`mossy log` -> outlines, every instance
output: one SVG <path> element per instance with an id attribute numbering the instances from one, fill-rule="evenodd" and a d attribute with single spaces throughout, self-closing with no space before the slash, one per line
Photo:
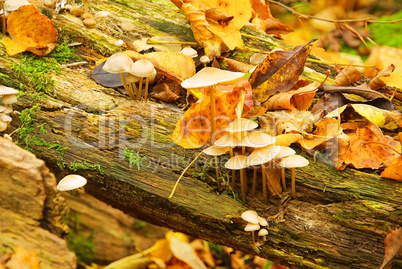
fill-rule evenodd
<path id="1" fill-rule="evenodd" d="M 199 162 L 185 173 L 173 198 L 167 199 L 176 180 L 192 159 L 198 154 L 199 150 L 186 150 L 174 144 L 171 139 L 172 132 L 183 111 L 171 105 L 149 102 L 134 101 L 112 89 L 102 87 L 89 78 L 89 68 L 81 67 L 61 69 L 61 74 L 52 76 L 55 81 L 54 92 L 45 100 L 40 101 L 34 126 L 42 125 L 43 129 L 35 128 L 31 135 L 48 142 L 47 146 L 31 145 L 36 155 L 45 161 L 58 178 L 73 172 L 88 178 L 87 192 L 101 200 L 137 218 L 219 244 L 225 245 L 287 265 L 293 268 L 378 268 L 382 261 L 384 253 L 383 241 L 386 235 L 401 224 L 402 214 L 402 185 L 394 180 L 384 179 L 372 173 L 349 169 L 338 172 L 329 164 L 321 161 L 313 162 L 307 167 L 298 170 L 296 177 L 297 185 L 297 199 L 293 200 L 286 194 L 282 200 L 271 198 L 267 206 L 261 202 L 261 195 L 247 199 L 247 204 L 243 204 L 232 197 L 235 191 L 216 192 L 214 181 L 197 179 L 195 175 L 203 172 L 204 162 Z M 80 20 L 68 14 L 53 14 L 53 21 L 60 35 L 82 43 L 89 51 L 107 56 L 119 50 L 113 43 L 120 38 L 126 41 L 157 35 L 171 35 L 183 41 L 193 41 L 191 30 L 184 16 L 168 1 L 144 1 L 103 0 L 92 3 L 91 10 L 112 10 L 113 16 L 109 19 L 110 35 L 100 26 L 96 29 L 84 29 Z M 254 209 L 270 220 L 268 241 L 259 248 L 252 244 L 250 234 L 243 231 L 245 224 L 240 217 L 240 213 L 248 209 Z M 1 83 L 11 86 L 22 84 L 29 89 L 28 79 L 18 75 L 10 66 L 14 63 L 20 63 L 18 57 L 9 57 L 5 52 L 4 45 L 0 45 L 0 72 L 9 77 L 0 77 Z M 136 23 L 137 31 L 125 34 L 118 26 L 123 18 Z M 274 45 L 259 40 L 247 38 L 246 45 L 267 50 Z M 126 148 L 138 154 L 137 163 L 131 166 L 125 156 Z M 22 97 L 15 108 L 19 110 L 33 105 L 29 97 Z M 52 148 L 51 144 L 68 148 L 62 153 Z M 13 114 L 13 128 L 19 128 L 18 116 Z M 234 52 L 232 58 L 244 56 L 243 52 Z M 255 31 L 246 30 L 261 37 L 271 38 Z"/>

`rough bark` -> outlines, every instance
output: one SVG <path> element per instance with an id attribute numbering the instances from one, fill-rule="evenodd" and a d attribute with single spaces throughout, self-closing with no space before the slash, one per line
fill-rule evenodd
<path id="1" fill-rule="evenodd" d="M 133 101 L 111 89 L 106 89 L 93 82 L 88 76 L 90 70 L 83 68 L 63 69 L 61 74 L 55 77 L 55 95 L 40 103 L 42 108 L 37 114 L 35 126 L 44 123 L 45 133 L 36 129 L 32 134 L 51 143 L 56 142 L 69 149 L 63 154 L 42 146 L 33 146 L 36 155 L 47 163 L 59 178 L 66 174 L 74 172 L 86 176 L 89 182 L 86 189 L 89 194 L 137 218 L 195 236 L 215 243 L 229 246 L 288 265 L 292 268 L 376 268 L 381 264 L 384 252 L 383 241 L 387 233 L 400 225 L 402 212 L 402 185 L 395 181 L 381 178 L 374 174 L 350 169 L 338 172 L 329 164 L 319 161 L 297 171 L 297 200 L 292 200 L 287 196 L 281 200 L 270 198 L 268 205 L 263 205 L 260 192 L 256 198 L 249 198 L 246 205 L 232 198 L 230 189 L 220 195 L 214 188 L 214 182 L 198 180 L 195 176 L 204 169 L 201 162 L 186 172 L 173 199 L 167 199 L 177 178 L 199 151 L 184 149 L 175 145 L 170 138 L 176 122 L 183 112 L 174 106 L 149 102 Z M 166 1 L 151 3 L 147 1 L 98 1 L 91 7 L 109 9 L 137 23 L 139 36 L 158 35 L 174 35 L 184 41 L 192 41 L 190 29 L 182 14 L 175 14 L 176 9 Z M 135 38 L 135 34 L 116 31 L 117 17 L 110 18 L 113 37 L 107 36 L 102 29 L 87 30 L 71 15 L 54 15 L 53 20 L 60 33 L 73 37 L 98 53 L 108 55 L 119 49 L 111 45 L 116 37 Z M 243 231 L 245 224 L 240 218 L 240 213 L 250 208 L 258 211 L 261 215 L 270 219 L 269 235 L 268 240 L 260 249 L 253 245 L 249 234 Z M 2 81 L 11 86 L 20 82 L 10 65 L 19 60 L 5 55 L 4 47 L 0 46 L 2 57 L 0 61 L 0 72 L 10 76 Z M 125 147 L 145 158 L 139 167 L 130 165 L 124 158 Z M 247 38 L 247 42 L 250 46 L 268 49 L 272 44 Z M 27 97 L 19 101 L 18 109 L 32 105 Z M 85 162 L 87 169 L 76 170 L 76 164 Z M 14 114 L 14 126 L 19 124 Z"/>

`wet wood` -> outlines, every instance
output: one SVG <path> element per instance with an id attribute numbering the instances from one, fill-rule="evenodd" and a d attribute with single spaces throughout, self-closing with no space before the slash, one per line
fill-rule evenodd
<path id="1" fill-rule="evenodd" d="M 41 110 L 37 111 L 35 126 L 45 123 L 43 133 L 37 127 L 32 134 L 51 143 L 58 143 L 68 148 L 64 154 L 43 146 L 32 146 L 36 155 L 45 161 L 58 178 L 70 173 L 78 173 L 88 178 L 87 193 L 137 218 L 219 244 L 225 245 L 287 265 L 293 268 L 378 268 L 382 262 L 384 251 L 383 241 L 387 233 L 400 225 L 402 210 L 402 185 L 395 181 L 381 178 L 375 174 L 349 169 L 338 172 L 322 158 L 308 166 L 297 170 L 296 179 L 297 200 L 292 200 L 288 194 L 281 199 L 271 197 L 266 205 L 262 203 L 262 193 L 259 185 L 256 198 L 248 197 L 246 205 L 231 197 L 240 190 L 239 185 L 232 191 L 226 184 L 224 193 L 217 193 L 215 183 L 207 175 L 203 181 L 197 178 L 208 166 L 205 160 L 200 161 L 186 172 L 173 198 L 167 199 L 175 182 L 183 170 L 197 154 L 199 150 L 186 150 L 174 144 L 171 140 L 173 129 L 183 111 L 172 105 L 149 102 L 134 101 L 112 89 L 103 88 L 88 77 L 90 69 L 83 67 L 63 68 L 60 75 L 54 76 L 55 90 L 48 99 L 40 102 Z M 114 15 L 110 20 L 111 34 L 107 35 L 103 28 L 89 30 L 82 27 L 79 20 L 67 14 L 54 15 L 53 20 L 60 34 L 75 38 L 96 55 L 109 55 L 119 50 L 113 43 L 118 37 L 128 40 L 157 35 L 173 35 L 183 41 L 193 41 L 190 29 L 184 17 L 167 1 L 114 1 L 97 1 L 92 6 L 93 11 L 100 9 L 111 10 Z M 254 209 L 270 220 L 268 241 L 259 248 L 252 244 L 250 234 L 243 231 L 246 224 L 240 218 L 240 214 L 247 209 Z M 27 84 L 26 78 L 20 77 L 10 68 L 12 63 L 18 63 L 19 59 L 8 57 L 0 45 L 0 71 L 10 77 L 1 79 L 1 83 L 14 87 L 20 83 Z M 137 23 L 138 32 L 126 33 L 117 27 L 122 17 Z M 142 158 L 141 163 L 130 166 L 125 156 L 125 148 Z M 244 38 L 249 46 L 269 49 L 272 45 L 259 40 Z M 33 105 L 28 97 L 23 97 L 15 107 L 19 110 Z M 13 127 L 19 127 L 17 115 L 13 115 Z M 233 53 L 231 57 L 246 57 L 241 53 Z M 286 171 L 288 180 L 291 174 Z M 256 31 L 246 30 L 250 34 Z M 214 169 L 209 173 L 214 176 Z M 247 177 L 252 178 L 252 171 Z"/>

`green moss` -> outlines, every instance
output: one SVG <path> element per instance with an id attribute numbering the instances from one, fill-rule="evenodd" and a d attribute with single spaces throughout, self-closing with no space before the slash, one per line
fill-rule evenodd
<path id="1" fill-rule="evenodd" d="M 148 157 L 144 156 L 142 158 L 139 154 L 139 152 L 138 150 L 135 154 L 134 151 L 127 148 L 126 147 L 124 151 L 125 157 L 125 159 L 129 161 L 129 165 L 131 169 L 134 166 L 136 166 L 138 171 L 139 169 L 140 171 L 140 167 L 142 164 L 142 160 L 146 159 Z"/>
<path id="2" fill-rule="evenodd" d="M 377 44 L 381 45 L 385 45 L 398 48 L 402 47 L 402 34 L 401 36 L 402 28 L 402 23 L 400 22 L 396 24 L 390 24 L 374 23 L 368 25 L 368 29 L 371 33 L 371 37 Z M 377 19 L 380 21 L 391 21 L 399 19 L 402 19 L 402 10 L 390 16 L 384 16 Z"/>
<path id="3" fill-rule="evenodd" d="M 102 176 L 104 173 L 104 171 L 99 163 L 90 164 L 85 161 L 81 163 L 80 162 L 72 161 L 68 167 L 68 168 L 73 171 L 81 170 L 89 170 L 98 171 Z"/>

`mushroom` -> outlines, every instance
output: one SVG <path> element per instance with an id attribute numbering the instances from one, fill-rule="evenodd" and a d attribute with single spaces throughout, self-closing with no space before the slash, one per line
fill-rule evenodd
<path id="1" fill-rule="evenodd" d="M 185 47 L 179 52 L 182 54 L 191 58 L 194 58 L 198 56 L 198 55 L 197 51 L 190 47 Z"/>
<path id="2" fill-rule="evenodd" d="M 143 78 L 145 78 L 145 93 L 144 98 L 146 102 L 147 100 L 149 82 L 149 78 L 156 73 L 154 66 L 150 61 L 146 60 L 137 60 L 132 66 L 129 73 L 140 78 L 139 83 L 138 92 L 137 96 L 141 99 L 142 88 Z"/>
<path id="3" fill-rule="evenodd" d="M 268 223 L 266 219 L 262 217 L 257 216 L 259 217 L 257 217 L 258 223 L 258 224 L 265 227 L 268 226 Z"/>
<path id="4" fill-rule="evenodd" d="M 124 45 L 124 41 L 120 39 L 116 41 L 115 40 L 114 45 L 119 47 Z"/>
<path id="5" fill-rule="evenodd" d="M 228 147 L 229 149 L 231 159 L 234 155 L 233 154 L 233 148 L 240 145 L 240 141 L 234 133 L 225 133 L 221 138 L 216 141 L 215 140 L 215 145 L 221 147 Z M 234 188 L 235 184 L 235 170 L 232 170 L 232 188 Z"/>
<path id="6" fill-rule="evenodd" d="M 266 59 L 267 55 L 267 54 L 256 53 L 254 54 L 250 57 L 249 61 L 251 65 L 259 65 L 261 63 Z"/>
<path id="7" fill-rule="evenodd" d="M 17 102 L 17 97 L 18 91 L 12 88 L 0 85 L 0 94 L 2 97 L 2 102 L 8 110 L 11 110 L 10 113 L 12 110 L 12 104 Z M 10 112 L 8 112 L 4 112 L 6 114 Z"/>
<path id="8" fill-rule="evenodd" d="M 252 236 L 252 240 L 253 244 L 256 244 L 255 239 L 254 231 L 256 231 L 260 229 L 260 225 L 258 224 L 256 224 L 248 223 L 245 228 L 244 230 L 247 232 L 251 232 Z"/>
<path id="9" fill-rule="evenodd" d="M 259 224 L 259 217 L 256 211 L 251 210 L 247 210 L 241 214 L 241 218 L 247 222 L 250 223 L 255 224 Z"/>
<path id="10" fill-rule="evenodd" d="M 266 240 L 266 235 L 268 235 L 268 230 L 264 228 L 263 228 L 258 232 L 258 236 L 263 237 L 262 239 L 264 243 Z"/>
<path id="11" fill-rule="evenodd" d="M 284 168 L 291 168 L 292 170 L 292 174 L 291 179 L 292 179 L 291 183 L 292 191 L 292 196 L 295 200 L 296 196 L 295 185 L 295 168 L 298 167 L 303 167 L 308 165 L 309 163 L 309 161 L 303 157 L 299 155 L 292 155 L 282 159 L 279 165 Z"/>
<path id="12" fill-rule="evenodd" d="M 277 156 L 280 151 L 280 147 L 271 144 L 265 147 L 256 149 L 249 155 L 248 160 L 248 165 L 250 166 L 259 165 L 261 166 L 262 176 L 262 181 L 263 195 L 264 203 L 268 203 L 267 190 L 267 181 L 270 182 L 266 175 L 265 171 L 264 164 L 272 160 Z M 271 183 L 271 186 L 275 189 Z M 254 184 L 254 179 L 253 181 L 253 186 Z"/>
<path id="13" fill-rule="evenodd" d="M 20 7 L 26 5 L 32 5 L 26 0 L 9 0 L 4 2 L 4 8 L 5 12 L 4 13 L 6 17 L 13 11 L 17 10 Z"/>
<path id="14" fill-rule="evenodd" d="M 284 146 L 280 146 L 281 150 L 280 151 L 276 157 L 278 159 L 280 159 L 288 156 L 293 155 L 296 153 L 292 148 Z M 284 191 L 286 191 L 287 187 L 286 189 L 285 172 L 285 168 L 283 167 L 281 167 L 281 173 L 282 183 Z"/>
<path id="15" fill-rule="evenodd" d="M 91 3 L 91 0 L 83 0 L 84 12 L 87 13 L 88 11 L 88 7 L 90 1 Z"/>
<path id="16" fill-rule="evenodd" d="M 83 177 L 79 175 L 72 174 L 66 176 L 58 183 L 57 188 L 60 191 L 68 191 L 81 188 L 82 187 L 87 183 L 87 180 Z"/>
<path id="17" fill-rule="evenodd" d="M 236 155 L 228 160 L 225 164 L 225 167 L 228 169 L 238 170 L 246 168 L 248 165 L 248 159 L 246 156 L 242 155 Z M 243 173 L 240 173 L 240 182 L 241 188 L 242 202 L 245 203 L 246 192 L 245 189 L 245 181 Z"/>
<path id="18" fill-rule="evenodd" d="M 219 191 L 221 188 L 221 184 L 219 178 L 219 167 L 217 157 L 218 156 L 225 154 L 229 151 L 229 148 L 227 147 L 221 147 L 214 145 L 203 150 L 203 153 L 212 156 L 214 156 L 215 163 L 216 177 L 218 188 Z"/>
<path id="19" fill-rule="evenodd" d="M 136 27 L 135 26 L 132 22 L 127 21 L 123 21 L 120 26 L 122 27 L 120 28 L 124 31 L 130 32 L 134 30 L 135 30 Z"/>
<path id="20" fill-rule="evenodd" d="M 200 62 L 205 66 L 203 67 L 207 67 L 207 64 L 211 61 L 208 56 L 204 55 L 200 57 Z"/>
<path id="21" fill-rule="evenodd" d="M 88 17 L 89 18 L 85 18 L 83 21 L 83 23 L 86 27 L 90 28 L 94 28 L 96 25 L 96 20 L 94 18 Z"/>
<path id="22" fill-rule="evenodd" d="M 215 97 L 214 92 L 220 90 L 217 88 L 217 84 L 221 84 L 226 85 L 233 84 L 240 80 L 244 75 L 244 73 L 238 72 L 233 72 L 210 67 L 205 67 L 197 73 L 192 77 L 183 81 L 181 84 L 182 87 L 188 89 L 199 89 L 206 88 L 208 89 L 204 92 L 205 96 L 209 94 L 210 98 L 211 110 L 210 109 L 211 119 L 211 134 L 210 138 L 211 144 L 214 144 L 215 140 L 216 125 L 215 116 L 216 118 L 215 101 Z"/>
<path id="23" fill-rule="evenodd" d="M 0 117 L 0 132 L 2 132 L 6 130 L 8 126 L 8 122 L 3 121 Z M 0 115 L 4 115 L 5 114 L 0 114 Z"/>
<path id="24" fill-rule="evenodd" d="M 73 16 L 80 17 L 84 12 L 85 11 L 81 9 L 81 7 L 75 7 L 71 8 L 69 12 L 71 13 L 69 14 L 75 15 Z"/>
<path id="25" fill-rule="evenodd" d="M 138 91 L 135 83 L 139 81 L 140 79 L 139 77 L 135 76 L 130 73 L 128 73 L 125 78 L 128 85 L 131 91 L 136 95 L 138 94 Z M 136 96 L 136 99 L 140 99 L 140 96 Z"/>
<path id="26" fill-rule="evenodd" d="M 102 69 L 110 73 L 119 73 L 121 78 L 121 80 L 126 91 L 133 101 L 135 98 L 134 94 L 130 89 L 127 84 L 124 76 L 124 72 L 130 73 L 130 69 L 133 64 L 132 60 L 129 56 L 124 53 L 116 53 L 107 59 Z"/>
<path id="27" fill-rule="evenodd" d="M 107 27 L 105 18 L 110 15 L 110 12 L 106 11 L 100 11 L 96 13 L 95 12 L 94 17 L 95 19 L 100 18 L 102 19 L 102 23 L 104 27 L 106 30 L 107 32 L 108 30 L 108 28 Z"/>

